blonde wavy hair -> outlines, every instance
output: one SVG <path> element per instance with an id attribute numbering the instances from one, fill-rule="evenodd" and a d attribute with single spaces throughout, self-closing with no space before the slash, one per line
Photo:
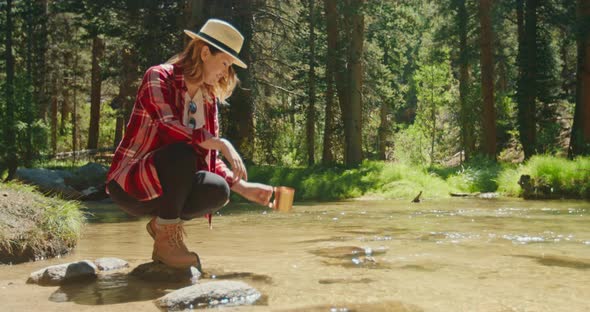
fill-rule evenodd
<path id="1" fill-rule="evenodd" d="M 169 64 L 177 64 L 182 68 L 185 79 L 191 83 L 201 83 L 203 80 L 203 62 L 201 58 L 201 52 L 204 47 L 207 46 L 213 55 L 224 52 L 220 50 L 200 39 L 194 38 L 189 42 L 185 48 L 180 54 L 176 55 L 166 62 Z M 203 87 L 209 92 L 211 92 L 223 102 L 231 95 L 236 86 L 239 81 L 235 72 L 233 66 L 229 66 L 227 75 L 225 75 L 213 85 L 203 84 Z"/>

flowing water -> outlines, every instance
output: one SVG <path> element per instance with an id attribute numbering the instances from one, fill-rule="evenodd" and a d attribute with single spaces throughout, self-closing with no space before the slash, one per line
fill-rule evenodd
<path id="1" fill-rule="evenodd" d="M 188 247 L 200 254 L 206 280 L 241 280 L 260 290 L 264 297 L 257 305 L 227 309 L 233 311 L 523 311 L 590 311 L 590 206 L 589 202 L 453 199 L 410 204 L 405 201 L 356 201 L 297 205 L 291 213 L 278 213 L 248 205 L 227 206 L 213 220 L 213 229 L 209 230 L 205 219 L 194 220 L 186 225 Z M 135 280 L 122 273 L 107 275 L 87 284 L 59 287 L 43 287 L 23 283 L 30 273 L 48 265 L 107 256 L 125 259 L 134 267 L 150 260 L 152 241 L 145 230 L 146 219 L 127 218 L 111 204 L 91 204 L 91 221 L 83 230 L 83 236 L 73 254 L 58 259 L 0 267 L 0 310 L 5 311 L 95 311 L 157 311 L 152 301 L 178 286 Z"/>

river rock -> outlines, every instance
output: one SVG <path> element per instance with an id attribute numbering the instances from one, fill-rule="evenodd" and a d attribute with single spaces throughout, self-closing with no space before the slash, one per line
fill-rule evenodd
<path id="1" fill-rule="evenodd" d="M 41 192 L 48 193 L 54 193 L 61 194 L 66 199 L 77 199 L 83 196 L 79 191 L 65 183 L 65 180 L 71 178 L 73 174 L 64 170 L 53 170 L 41 168 L 34 168 L 30 169 L 26 168 L 18 168 L 16 172 L 16 179 L 22 182 L 33 185 L 38 187 Z"/>
<path id="2" fill-rule="evenodd" d="M 59 285 L 71 282 L 90 280 L 97 278 L 96 272 L 97 268 L 95 264 L 87 259 L 82 261 L 62 264 L 58 265 L 50 266 L 32 273 L 28 279 L 27 283 L 37 284 L 47 286 L 52 286 Z"/>
<path id="3" fill-rule="evenodd" d="M 486 193 L 482 193 L 478 195 L 478 198 L 485 199 L 495 199 L 499 198 L 499 194 L 494 192 L 488 192 Z"/>
<path id="4" fill-rule="evenodd" d="M 176 311 L 197 308 L 203 308 L 207 307 L 212 308 L 223 306 L 228 306 L 249 305 L 255 303 L 261 296 L 260 292 L 247 284 L 243 282 L 235 281 L 214 281 L 190 286 L 176 290 L 154 301 L 156 306 L 164 311 Z"/>
<path id="5" fill-rule="evenodd" d="M 130 274 L 144 280 L 150 281 L 167 282 L 196 282 L 201 276 L 201 272 L 197 268 L 193 267 L 185 269 L 175 269 L 158 262 L 151 262 L 142 264 L 135 268 Z"/>
<path id="6" fill-rule="evenodd" d="M 59 194 L 65 199 L 88 200 L 101 200 L 108 197 L 105 191 L 105 185 L 106 175 L 108 171 L 108 167 L 95 163 L 89 163 L 72 172 L 65 170 L 53 170 L 42 168 L 18 168 L 16 174 L 16 178 L 22 182 L 36 186 L 43 192 Z"/>
<path id="7" fill-rule="evenodd" d="M 65 179 L 66 184 L 78 190 L 82 190 L 87 189 L 91 187 L 97 187 L 104 183 L 108 171 L 108 167 L 97 163 L 89 163 L 74 171 L 74 173 L 70 176 Z"/>
<path id="8" fill-rule="evenodd" d="M 99 258 L 94 261 L 94 263 L 98 269 L 98 270 L 103 271 L 117 270 L 120 269 L 129 267 L 129 263 L 124 260 L 117 258 L 107 257 L 103 257 L 105 258 Z"/>
<path id="9" fill-rule="evenodd" d="M 105 183 L 108 167 L 97 163 L 89 163 L 79 168 L 70 176 L 64 179 L 67 185 L 81 192 L 82 195 L 81 200 L 100 200 L 108 197 L 105 191 Z"/>
<path id="10" fill-rule="evenodd" d="M 363 256 L 370 257 L 374 255 L 381 255 L 386 253 L 387 249 L 384 247 L 375 248 L 375 249 L 368 247 L 363 248 L 355 246 L 339 246 L 337 247 L 331 247 L 321 248 L 314 250 L 310 251 L 310 253 L 320 256 L 330 258 L 343 258 L 341 259 L 356 258 Z"/>
<path id="11" fill-rule="evenodd" d="M 478 193 L 473 194 L 473 193 L 454 192 L 451 192 L 450 195 L 452 197 L 468 197 L 478 195 Z"/>

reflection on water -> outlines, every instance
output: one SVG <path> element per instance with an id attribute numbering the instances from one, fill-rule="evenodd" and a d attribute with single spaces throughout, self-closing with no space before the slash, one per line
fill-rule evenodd
<path id="1" fill-rule="evenodd" d="M 370 256 L 374 255 L 383 254 L 386 252 L 386 248 L 382 247 L 375 249 L 368 247 L 363 248 L 354 246 L 341 246 L 339 247 L 335 247 L 321 248 L 314 250 L 310 251 L 310 253 L 320 256 L 324 257 L 333 258 L 342 258 L 347 259 L 356 258 L 360 256 Z"/>
<path id="2" fill-rule="evenodd" d="M 105 305 L 140 301 L 153 300 L 163 296 L 170 291 L 192 285 L 195 281 L 187 280 L 183 282 L 167 282 L 148 280 L 140 278 L 125 272 L 116 272 L 114 273 L 99 274 L 98 278 L 91 281 L 74 283 L 70 283 L 61 286 L 50 296 L 49 300 L 55 302 L 74 302 L 85 305 Z M 272 278 L 269 276 L 247 272 L 219 272 L 211 271 L 203 274 L 198 283 L 207 282 L 215 280 L 238 280 L 250 283 L 257 282 L 267 284 L 272 284 Z M 265 299 L 256 303 L 259 305 L 263 304 Z"/>
<path id="3" fill-rule="evenodd" d="M 516 257 L 520 257 L 534 259 L 539 263 L 546 266 L 556 266 L 575 269 L 582 270 L 590 270 L 590 259 L 577 259 L 568 257 L 558 256 L 541 256 L 519 255 L 514 256 Z"/>
<path id="4" fill-rule="evenodd" d="M 587 291 L 590 280 L 590 206 L 588 202 L 564 201 L 534 202 L 515 200 L 501 200 L 451 199 L 410 204 L 406 201 L 354 201 L 295 206 L 291 214 L 277 213 L 256 206 L 243 204 L 226 207 L 213 220 L 213 230 L 209 230 L 204 217 L 187 223 L 187 247 L 199 253 L 204 269 L 203 280 L 242 280 L 265 294 L 263 310 L 288 311 L 586 311 L 590 301 Z M 130 261 L 131 269 L 150 260 L 153 241 L 145 231 L 146 218 L 130 218 L 111 204 L 95 203 L 87 208 L 93 215 L 90 224 L 84 228 L 83 237 L 73 254 L 58 260 L 52 260 L 51 264 L 110 256 Z M 54 301 L 68 301 L 86 305 L 101 305 L 152 300 L 183 285 L 175 284 L 166 285 L 138 280 L 121 273 L 101 276 L 93 283 L 58 288 L 50 299 Z M 43 267 L 42 263 L 0 268 L 0 275 L 24 279 L 34 270 Z"/>
<path id="5" fill-rule="evenodd" d="M 100 276 L 94 281 L 87 283 L 78 283 L 63 285 L 50 296 L 49 300 L 56 302 L 63 302 L 70 301 L 85 305 L 104 305 L 122 303 L 137 301 L 154 300 L 166 294 L 166 288 L 181 288 L 189 285 L 191 283 L 167 284 L 147 282 L 126 274 L 118 273 Z"/>
<path id="6" fill-rule="evenodd" d="M 85 210 L 87 217 L 88 223 L 115 223 L 120 222 L 135 221 L 141 219 L 130 215 L 124 212 L 115 205 L 109 198 L 105 200 L 100 202 L 85 202 L 84 204 L 86 209 Z"/>
<path id="7" fill-rule="evenodd" d="M 265 275 L 261 274 L 257 274 L 249 272 L 223 272 L 217 273 L 214 271 L 204 272 L 203 277 L 204 279 L 223 280 L 241 280 L 247 282 L 262 282 L 268 284 L 272 284 L 272 277 Z"/>
<path id="8" fill-rule="evenodd" d="M 336 283 L 343 284 L 356 284 L 358 283 L 363 284 L 367 284 L 373 282 L 373 280 L 368 278 L 354 279 L 340 279 L 336 278 L 334 279 L 322 279 L 318 280 L 318 283 L 323 284 L 338 284 Z"/>
<path id="9" fill-rule="evenodd" d="M 345 241 L 353 240 L 353 238 L 352 237 L 336 236 L 331 236 L 333 237 L 314 239 L 306 240 L 298 242 L 296 243 L 306 244 L 315 243 L 326 242 Z"/>
<path id="10" fill-rule="evenodd" d="M 382 312 L 422 312 L 423 310 L 415 306 L 409 304 L 405 304 L 400 302 L 390 301 L 391 302 L 356 304 L 334 304 L 326 305 L 308 306 L 300 308 L 285 310 L 278 310 L 281 312 L 359 312 L 363 311 Z"/>

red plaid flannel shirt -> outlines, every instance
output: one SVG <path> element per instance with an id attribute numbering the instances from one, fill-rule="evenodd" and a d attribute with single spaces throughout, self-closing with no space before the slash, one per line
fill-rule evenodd
<path id="1" fill-rule="evenodd" d="M 193 146 L 198 155 L 197 170 L 204 170 L 218 174 L 226 180 L 231 188 L 233 174 L 221 159 L 217 159 L 217 151 L 204 149 L 197 144 L 212 137 L 218 137 L 219 131 L 217 104 L 215 98 L 205 104 L 205 123 L 201 128 L 191 129 L 182 124 L 187 89 L 181 67 L 177 65 L 165 64 L 149 68 L 144 75 L 124 137 L 118 146 L 113 158 L 111 166 L 107 176 L 107 183 L 114 179 L 128 194 L 141 201 L 146 201 L 159 197 L 162 193 L 162 188 L 153 161 L 153 152 L 166 145 L 179 142 L 185 142 Z M 206 161 L 207 155 L 210 161 Z"/>

